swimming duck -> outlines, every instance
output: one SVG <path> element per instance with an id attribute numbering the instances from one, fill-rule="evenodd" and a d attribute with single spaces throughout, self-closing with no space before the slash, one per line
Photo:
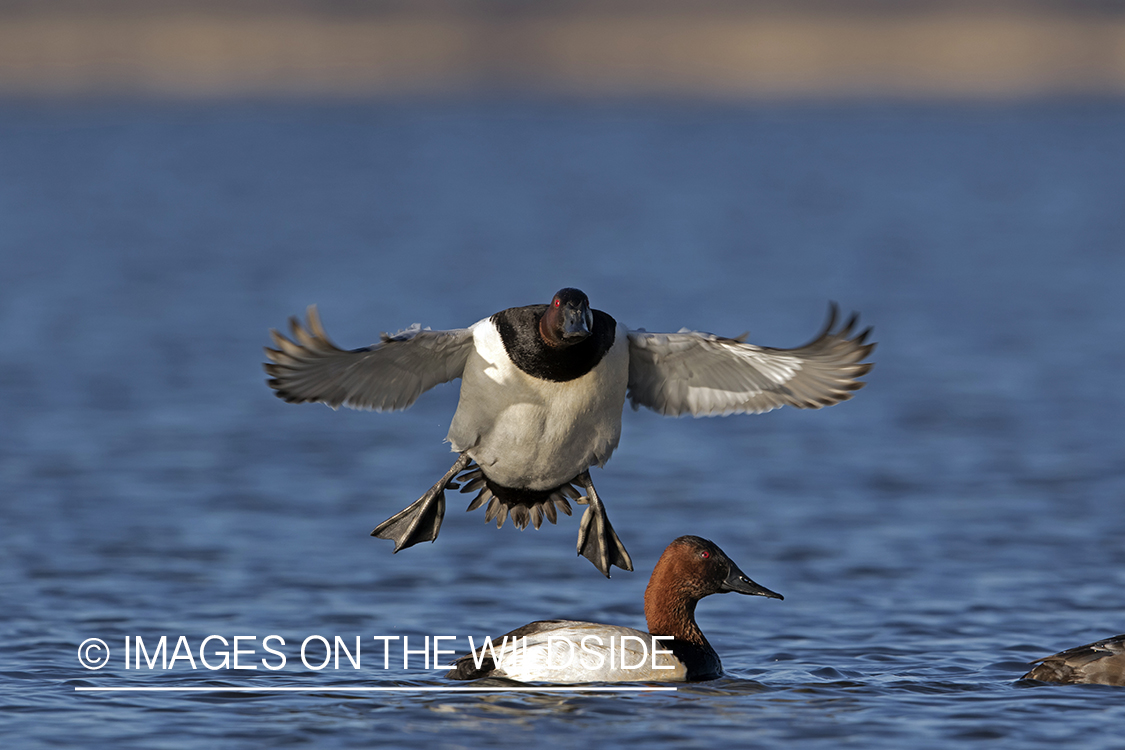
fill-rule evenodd
<path id="1" fill-rule="evenodd" d="M 695 536 L 682 536 L 673 541 L 658 560 L 645 592 L 644 607 L 649 632 L 626 627 L 567 620 L 536 621 L 512 631 L 456 661 L 446 677 L 460 681 L 499 676 L 523 682 L 577 683 L 632 681 L 696 681 L 716 678 L 723 673 L 720 658 L 705 638 L 694 618 L 697 601 L 711 594 L 733 592 L 779 599 L 784 597 L 753 582 L 714 542 Z"/>
<path id="2" fill-rule="evenodd" d="M 289 403 L 318 402 L 380 411 L 404 409 L 433 386 L 461 377 L 460 398 L 447 438 L 458 457 L 448 472 L 413 504 L 377 526 L 371 535 L 394 541 L 396 551 L 437 538 L 445 511 L 445 488 L 478 493 L 467 509 L 472 511 L 487 503 L 486 520 L 502 525 L 509 514 L 517 528 L 540 527 L 544 517 L 555 524 L 558 510 L 570 516 L 569 498 L 587 506 L 580 523 L 577 550 L 608 577 L 611 564 L 632 571 L 631 559 L 612 526 L 590 477 L 589 466 L 603 466 L 618 445 L 624 401 L 668 415 L 705 416 L 764 412 L 785 405 L 815 409 L 849 399 L 873 364 L 860 362 L 875 346 L 864 342 L 870 328 L 852 337 L 855 315 L 838 331 L 834 304 L 824 330 L 806 346 L 787 350 L 755 346 L 740 338 L 725 338 L 702 332 L 655 333 L 627 329 L 604 312 L 592 309 L 585 293 L 564 287 L 548 304 L 509 308 L 462 329 L 435 331 L 415 325 L 394 335 L 383 334 L 378 344 L 348 351 L 330 342 L 313 305 L 307 310 L 307 324 L 291 317 L 291 339 L 271 330 L 276 349 L 266 348 L 268 385 Z"/>
<path id="3" fill-rule="evenodd" d="M 1036 666 L 1020 679 L 1027 679 L 1066 684 L 1086 683 L 1125 686 L 1125 633 L 1082 646 L 1069 649 L 1033 662 Z"/>

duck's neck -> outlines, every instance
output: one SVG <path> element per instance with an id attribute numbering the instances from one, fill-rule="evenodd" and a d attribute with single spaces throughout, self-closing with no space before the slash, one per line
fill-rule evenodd
<path id="1" fill-rule="evenodd" d="M 658 566 L 650 580 L 645 596 L 645 612 L 649 632 L 653 635 L 671 636 L 677 640 L 683 641 L 710 649 L 710 646 L 696 622 L 694 614 L 698 600 L 685 592 L 677 584 L 675 572 L 667 566 Z"/>
<path id="2" fill-rule="evenodd" d="M 553 321 L 550 320 L 551 314 L 549 309 L 540 319 L 538 325 L 539 335 L 543 342 L 553 349 L 559 349 L 564 348 L 565 344 L 556 334 L 552 325 Z"/>

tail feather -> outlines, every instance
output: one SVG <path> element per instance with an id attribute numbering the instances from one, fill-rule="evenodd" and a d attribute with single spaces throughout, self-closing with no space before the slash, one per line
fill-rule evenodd
<path id="1" fill-rule="evenodd" d="M 536 529 L 541 528 L 544 518 L 556 525 L 559 509 L 568 516 L 573 515 L 569 500 L 580 498 L 580 493 L 568 482 L 553 489 L 544 491 L 505 487 L 490 480 L 476 463 L 470 465 L 457 479 L 461 483 L 460 492 L 467 493 L 477 491 L 477 495 L 468 505 L 467 512 L 475 511 L 486 504 L 485 522 L 495 521 L 500 529 L 509 516 L 518 529 L 523 530 L 530 524 Z"/>

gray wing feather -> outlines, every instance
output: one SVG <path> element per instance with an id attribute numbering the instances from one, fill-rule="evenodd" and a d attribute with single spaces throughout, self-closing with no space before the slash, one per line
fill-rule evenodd
<path id="1" fill-rule="evenodd" d="M 865 384 L 857 379 L 867 373 L 873 365 L 861 362 L 876 345 L 864 343 L 871 328 L 852 336 L 857 318 L 854 314 L 840 330 L 834 331 L 838 310 L 833 303 L 826 327 L 812 342 L 794 349 L 776 349 L 744 343 L 745 336 L 733 339 L 702 332 L 654 333 L 629 330 L 630 357 L 628 395 L 633 407 L 645 406 L 665 415 L 708 416 L 764 412 L 786 405 L 802 408 L 821 408 L 850 398 Z"/>
<path id="2" fill-rule="evenodd" d="M 271 329 L 271 336 L 276 349 L 264 348 L 270 362 L 263 367 L 272 378 L 267 381 L 278 397 L 290 403 L 321 402 L 337 409 L 341 404 L 354 408 L 382 411 L 403 409 L 411 405 L 421 393 L 439 384 L 461 376 L 473 343 L 472 329 L 433 331 L 416 325 L 393 335 L 382 334 L 380 342 L 370 347 L 350 351 L 338 348 L 327 338 L 314 305 L 307 310 L 308 323 L 304 327 L 296 317 L 289 318 L 292 340 Z"/>

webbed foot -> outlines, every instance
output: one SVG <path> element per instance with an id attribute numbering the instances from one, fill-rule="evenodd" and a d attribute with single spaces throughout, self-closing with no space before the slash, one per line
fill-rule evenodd
<path id="1" fill-rule="evenodd" d="M 394 553 L 421 542 L 436 540 L 443 520 L 445 509 L 445 490 L 450 484 L 453 478 L 471 462 L 467 454 L 462 453 L 449 471 L 418 500 L 406 508 L 380 524 L 371 532 L 371 536 L 395 541 Z"/>
<path id="2" fill-rule="evenodd" d="M 583 486 L 587 495 L 576 502 L 588 504 L 581 520 L 577 545 L 578 554 L 588 559 L 609 579 L 610 567 L 615 566 L 628 571 L 633 571 L 631 558 L 610 524 L 604 506 L 598 497 L 588 471 L 585 471 L 573 481 Z"/>

